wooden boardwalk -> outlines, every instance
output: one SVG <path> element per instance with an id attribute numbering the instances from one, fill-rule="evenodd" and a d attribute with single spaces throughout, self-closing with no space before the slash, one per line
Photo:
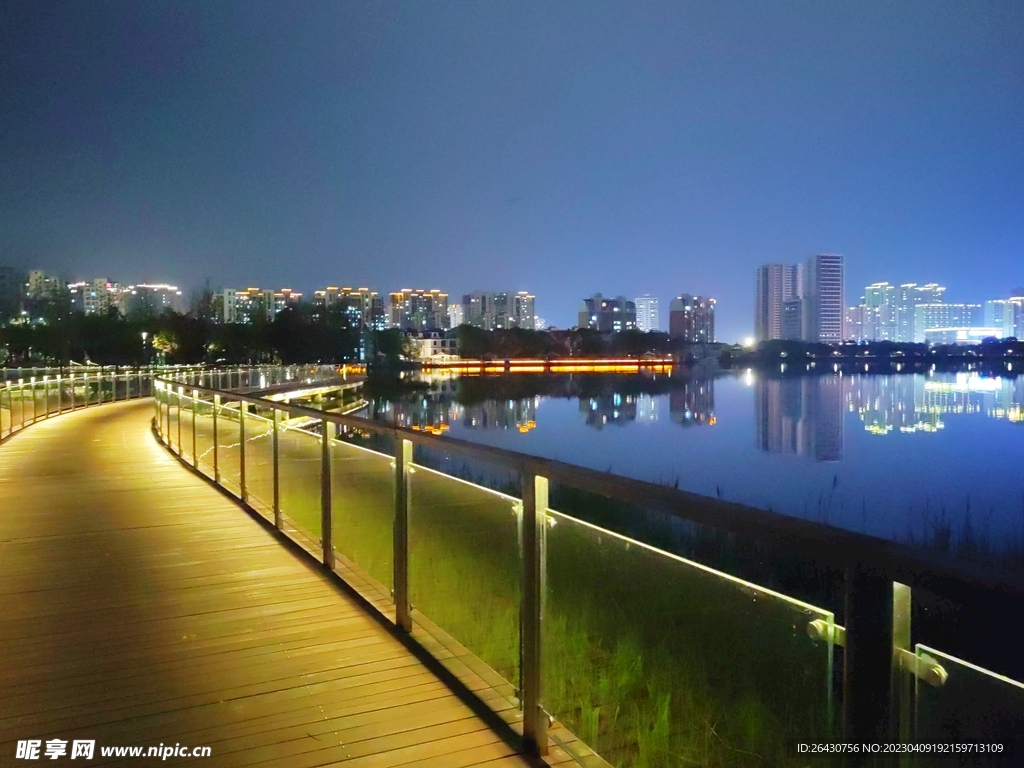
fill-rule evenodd
<path id="1" fill-rule="evenodd" d="M 358 604 L 207 483 L 185 470 L 150 434 L 151 400 L 96 407 L 42 422 L 0 445 L 0 765 L 13 764 L 18 739 L 96 739 L 95 765 L 134 761 L 100 757 L 100 746 L 209 745 L 212 756 L 197 763 L 214 766 L 282 765 L 297 768 L 336 764 L 382 768 L 393 766 L 524 766 L 528 764 Z M 169 758 L 167 764 L 194 762 L 194 758 Z"/>

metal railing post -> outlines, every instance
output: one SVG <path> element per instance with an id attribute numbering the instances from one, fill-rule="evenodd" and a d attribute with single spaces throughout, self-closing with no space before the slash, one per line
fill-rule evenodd
<path id="1" fill-rule="evenodd" d="M 56 378 L 57 390 L 57 409 L 58 415 L 63 414 L 63 386 L 61 374 L 57 374 Z"/>
<path id="2" fill-rule="evenodd" d="M 247 501 L 246 479 L 245 464 L 245 446 L 246 442 L 245 435 L 245 427 L 247 404 L 243 401 L 239 400 L 239 478 L 240 498 L 243 502 Z"/>
<path id="3" fill-rule="evenodd" d="M 892 583 L 862 565 L 847 568 L 845 579 L 845 615 L 846 633 L 843 674 L 843 691 L 844 739 L 851 742 L 884 742 L 888 739 L 891 716 L 890 700 L 893 652 L 892 613 Z"/>
<path id="4" fill-rule="evenodd" d="M 193 388 L 192 395 L 192 450 L 193 464 L 194 468 L 198 470 L 199 466 L 197 450 L 196 424 L 197 422 L 197 413 L 198 391 Z"/>
<path id="5" fill-rule="evenodd" d="M 44 400 L 44 418 L 50 418 L 50 397 L 49 376 L 44 374 L 43 378 Z"/>
<path id="6" fill-rule="evenodd" d="M 282 520 L 280 504 L 279 448 L 279 425 L 280 413 L 278 409 L 274 407 L 273 412 L 272 452 L 273 456 L 272 476 L 273 480 L 273 510 L 275 527 L 279 530 L 282 530 Z"/>
<path id="7" fill-rule="evenodd" d="M 333 569 L 335 565 L 332 531 L 331 464 L 331 443 L 333 442 L 334 424 L 325 419 L 321 419 L 322 436 L 321 440 L 321 526 L 322 556 L 324 565 L 328 568 Z"/>
<path id="8" fill-rule="evenodd" d="M 547 754 L 547 716 L 542 707 L 542 626 L 546 571 L 546 510 L 548 506 L 548 481 L 546 477 L 527 473 L 522 478 L 522 507 L 521 530 L 522 577 L 520 633 L 521 639 L 521 698 L 523 713 L 523 736 L 529 748 L 539 755 Z"/>
<path id="9" fill-rule="evenodd" d="M 911 645 L 912 591 L 910 586 L 893 582 L 892 641 L 893 654 L 891 674 L 891 694 L 892 706 L 891 715 L 894 721 L 890 723 L 890 738 L 903 743 L 909 743 L 913 734 L 914 692 L 916 678 L 903 670 L 899 656 L 913 653 Z M 908 760 L 901 757 L 900 765 L 908 765 Z"/>
<path id="10" fill-rule="evenodd" d="M 215 394 L 213 398 L 212 430 L 213 432 L 213 463 L 214 479 L 215 483 L 220 484 L 219 458 L 218 437 L 218 416 L 220 408 L 221 399 L 219 394 Z"/>
<path id="11" fill-rule="evenodd" d="M 181 403 L 183 396 L 183 388 L 180 384 L 177 388 L 177 416 L 176 420 L 178 456 L 181 457 L 183 452 L 181 441 Z"/>
<path id="12" fill-rule="evenodd" d="M 116 403 L 118 398 L 117 397 L 117 370 L 115 366 L 111 375 L 112 389 L 112 401 Z"/>
<path id="13" fill-rule="evenodd" d="M 32 409 L 32 423 L 36 422 L 38 418 L 37 408 L 36 387 L 36 377 L 32 376 L 30 379 L 30 394 L 32 401 L 33 408 Z"/>
<path id="14" fill-rule="evenodd" d="M 396 609 L 396 626 L 407 632 L 412 632 L 412 623 L 409 598 L 409 553 L 410 475 L 412 467 L 413 446 L 411 441 L 398 438 L 395 442 L 395 493 L 393 566 L 394 598 Z"/>

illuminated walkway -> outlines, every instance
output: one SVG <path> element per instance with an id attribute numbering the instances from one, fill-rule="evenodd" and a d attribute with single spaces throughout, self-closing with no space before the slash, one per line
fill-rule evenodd
<path id="1" fill-rule="evenodd" d="M 210 766 L 283 765 L 295 768 L 343 763 L 348 766 L 519 766 L 527 763 L 361 607 L 229 500 L 185 469 L 156 442 L 149 430 L 153 403 L 146 401 L 96 407 L 42 422 L 0 445 L 0 732 L 0 765 L 14 763 L 17 740 L 40 739 L 76 739 L 97 740 L 95 764 L 127 761 L 100 758 L 99 746 L 178 744 L 210 746 L 212 757 L 197 762 Z"/>

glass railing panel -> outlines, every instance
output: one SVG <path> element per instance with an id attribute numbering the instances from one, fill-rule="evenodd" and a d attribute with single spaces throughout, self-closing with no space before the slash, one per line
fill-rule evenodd
<path id="1" fill-rule="evenodd" d="M 321 436 L 310 431 L 318 426 L 303 418 L 290 418 L 279 423 L 279 490 L 282 515 L 288 518 L 285 529 L 301 543 L 312 551 L 317 552 L 321 536 L 321 477 L 322 459 Z"/>
<path id="2" fill-rule="evenodd" d="M 672 764 L 735 765 L 755 754 L 759 759 L 749 764 L 788 765 L 792 739 L 825 739 L 832 731 L 832 644 L 811 636 L 833 637 L 834 616 L 825 611 L 549 510 L 546 529 L 547 588 L 543 622 L 542 705 L 596 753 L 617 766 L 662 766 Z M 815 620 L 822 630 L 811 632 Z"/>
<path id="3" fill-rule="evenodd" d="M 7 387 L 0 384 L 0 434 L 5 435 L 11 432 L 12 424 L 12 417 L 11 404 L 12 396 L 10 391 Z"/>
<path id="4" fill-rule="evenodd" d="M 38 420 L 45 417 L 47 412 L 47 405 L 46 398 L 47 384 L 41 380 L 36 382 L 32 392 L 33 406 L 33 412 Z"/>
<path id="5" fill-rule="evenodd" d="M 86 403 L 89 405 L 97 404 L 99 402 L 99 398 L 101 382 L 96 374 L 89 374 L 86 379 Z"/>
<path id="6" fill-rule="evenodd" d="M 916 741 L 920 742 L 943 743 L 1000 744 L 1024 734 L 1024 684 L 982 668 L 919 643 L 915 648 L 918 671 L 915 696 Z M 997 751 L 989 754 L 971 754 L 968 762 L 956 762 L 965 758 L 961 756 L 946 761 L 934 760 L 934 765 L 1008 765 L 1006 754 Z"/>
<path id="7" fill-rule="evenodd" d="M 409 596 L 413 620 L 456 656 L 472 667 L 476 662 L 465 655 L 467 651 L 501 676 L 488 682 L 511 700 L 519 681 L 520 626 L 519 621 L 521 565 L 518 526 L 519 499 L 452 475 L 459 470 L 451 466 L 449 475 L 423 465 L 444 466 L 437 455 L 417 447 L 409 483 Z M 518 478 L 509 478 L 508 472 L 475 467 L 464 474 L 482 482 L 508 485 L 507 490 L 518 489 Z"/>
<path id="8" fill-rule="evenodd" d="M 240 487 L 239 414 L 237 402 L 226 402 L 222 400 L 217 412 L 217 466 L 221 484 L 237 496 L 240 495 Z"/>
<path id="9" fill-rule="evenodd" d="M 192 399 L 190 395 L 182 395 L 180 402 L 180 452 L 182 457 L 191 463 L 193 460 L 193 426 Z"/>
<path id="10" fill-rule="evenodd" d="M 12 423 L 14 428 L 18 428 L 24 425 L 25 419 L 25 395 L 23 386 L 16 384 L 10 390 L 11 403 Z"/>
<path id="11" fill-rule="evenodd" d="M 206 400 L 201 394 L 196 400 L 196 448 L 198 460 L 198 469 L 209 478 L 214 478 L 214 451 L 213 428 L 213 404 L 208 395 Z"/>
<path id="12" fill-rule="evenodd" d="M 337 440 L 332 444 L 331 467 L 332 517 L 332 537 L 335 551 L 370 577 L 377 584 L 367 584 L 363 587 L 373 592 L 373 597 L 388 597 L 393 586 L 394 460 L 391 456 Z"/>
<path id="13" fill-rule="evenodd" d="M 273 431 L 272 416 L 269 411 L 261 408 L 257 409 L 250 405 L 247 411 L 245 421 L 245 433 L 246 491 L 248 504 L 269 519 L 273 520 Z"/>
<path id="14" fill-rule="evenodd" d="M 179 397 L 176 389 L 167 393 L 167 437 L 169 445 L 177 451 L 180 447 L 179 440 L 178 417 L 179 409 Z"/>

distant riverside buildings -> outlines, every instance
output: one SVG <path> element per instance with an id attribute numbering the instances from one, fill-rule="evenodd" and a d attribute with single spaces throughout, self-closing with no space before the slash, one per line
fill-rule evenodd
<path id="1" fill-rule="evenodd" d="M 534 329 L 536 325 L 535 320 L 535 296 L 525 291 L 516 293 L 502 292 L 489 292 L 477 291 L 462 296 L 461 311 L 461 322 L 486 330 L 497 330 L 515 328 Z"/>
<path id="2" fill-rule="evenodd" d="M 464 324 L 464 311 L 461 304 L 450 304 L 448 310 L 448 327 L 454 329 Z"/>
<path id="3" fill-rule="evenodd" d="M 894 286 L 884 281 L 867 286 L 859 306 L 846 309 L 846 339 L 856 341 L 889 341 L 904 342 L 923 341 L 924 329 L 933 327 L 929 312 L 919 312 L 918 307 L 946 305 L 943 298 L 946 288 L 935 283 L 921 285 L 910 283 Z"/>
<path id="4" fill-rule="evenodd" d="M 635 329 L 637 320 L 636 304 L 621 295 L 613 299 L 604 297 L 601 293 L 597 293 L 589 298 L 584 300 L 578 314 L 578 328 L 588 328 L 602 332 L 620 332 Z"/>
<path id="5" fill-rule="evenodd" d="M 45 298 L 54 291 L 62 289 L 65 285 L 59 277 L 48 275 L 41 270 L 33 270 L 29 272 L 25 292 L 25 297 L 29 299 Z"/>
<path id="6" fill-rule="evenodd" d="M 403 289 L 390 294 L 390 327 L 418 331 L 444 329 L 448 323 L 448 294 L 436 289 L 431 290 L 417 289 Z"/>
<path id="7" fill-rule="evenodd" d="M 636 329 L 645 332 L 660 331 L 659 304 L 658 299 L 647 294 L 634 299 L 637 314 Z"/>
<path id="8" fill-rule="evenodd" d="M 786 338 L 800 338 L 800 312 L 799 301 L 803 294 L 803 265 L 766 264 L 757 270 L 756 281 L 755 320 L 755 337 L 758 342 Z M 786 304 L 794 301 L 798 303 L 790 307 L 789 318 L 790 323 L 796 322 L 797 336 L 787 336 L 784 327 L 784 320 Z"/>
<path id="9" fill-rule="evenodd" d="M 854 341 L 889 341 L 943 344 L 980 342 L 984 338 L 1009 338 L 1024 335 L 1024 326 L 1021 321 L 1024 304 L 1024 289 L 1015 289 L 1009 298 L 988 300 L 984 304 L 945 302 L 946 288 L 936 283 L 921 285 L 913 283 L 896 286 L 883 282 L 867 286 L 859 304 L 846 310 L 846 339 Z"/>
<path id="10" fill-rule="evenodd" d="M 840 343 L 844 336 L 844 257 L 840 254 L 817 254 L 800 265 L 767 264 L 757 269 L 755 299 L 755 337 L 757 341 L 781 339 L 802 340 L 811 342 Z"/>
<path id="11" fill-rule="evenodd" d="M 139 284 L 126 286 L 120 293 L 119 306 L 122 313 L 127 316 L 135 315 L 158 314 L 167 309 L 177 312 L 184 311 L 182 293 L 177 286 L 166 284 Z"/>
<path id="12" fill-rule="evenodd" d="M 108 313 L 111 306 L 121 309 L 119 305 L 124 292 L 118 284 L 108 282 L 104 277 L 88 281 L 70 282 L 67 286 L 73 308 L 87 315 Z"/>
<path id="13" fill-rule="evenodd" d="M 694 343 L 713 343 L 715 339 L 715 299 L 683 294 L 674 299 L 670 304 L 669 323 L 669 334 L 672 338 Z"/>
<path id="14" fill-rule="evenodd" d="M 340 312 L 348 318 L 349 326 L 355 328 L 365 328 L 375 330 L 383 330 L 388 326 L 383 297 L 365 287 L 355 289 L 348 287 L 327 286 L 329 287 L 314 292 L 314 311 L 327 313 Z"/>
<path id="15" fill-rule="evenodd" d="M 276 291 L 251 287 L 244 290 L 228 289 L 221 291 L 218 297 L 216 317 L 221 322 L 231 324 L 251 324 L 263 322 L 272 322 L 276 316 L 288 306 L 297 305 L 301 300 L 302 294 L 287 288 Z"/>

